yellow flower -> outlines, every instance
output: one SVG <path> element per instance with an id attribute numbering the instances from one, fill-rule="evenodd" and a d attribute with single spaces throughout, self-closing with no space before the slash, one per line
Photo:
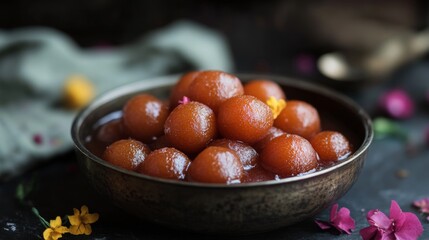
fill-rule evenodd
<path id="1" fill-rule="evenodd" d="M 60 238 L 61 238 L 63 233 L 66 233 L 70 230 L 62 225 L 62 222 L 60 217 L 58 215 L 55 220 L 50 220 L 50 227 L 46 229 L 43 233 L 43 236 L 45 240 L 56 240 Z"/>
<path id="2" fill-rule="evenodd" d="M 96 213 L 92 214 L 91 215 L 88 211 L 88 207 L 85 205 L 81 207 L 81 211 L 75 208 L 72 210 L 74 211 L 74 215 L 70 216 L 68 216 L 69 221 L 71 225 L 69 229 L 69 232 L 74 235 L 82 235 L 80 234 L 90 235 L 92 231 L 91 227 L 90 223 L 91 224 L 97 221 L 100 215 Z"/>
<path id="3" fill-rule="evenodd" d="M 276 99 L 275 97 L 271 96 L 266 102 L 267 105 L 269 106 L 273 113 L 274 119 L 277 118 L 277 117 L 286 106 L 286 101 L 283 99 Z"/>
<path id="4" fill-rule="evenodd" d="M 78 109 L 83 107 L 89 103 L 93 98 L 95 96 L 95 92 L 93 84 L 83 75 L 70 75 L 66 81 L 64 87 L 64 96 L 65 102 L 67 106 L 73 109 Z"/>

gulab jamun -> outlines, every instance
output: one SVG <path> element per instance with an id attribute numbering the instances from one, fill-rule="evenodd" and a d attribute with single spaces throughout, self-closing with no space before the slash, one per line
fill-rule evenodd
<path id="1" fill-rule="evenodd" d="M 285 134 L 277 137 L 268 142 L 260 155 L 260 162 L 263 167 L 268 170 L 283 177 L 295 176 L 299 174 L 304 173 L 317 168 L 318 166 L 318 157 L 316 152 L 313 148 L 309 141 L 302 137 L 292 134 Z"/>
<path id="2" fill-rule="evenodd" d="M 264 103 L 255 97 L 248 95 L 243 95 L 241 96 L 233 97 L 227 100 L 220 105 L 217 118 L 218 129 L 221 135 L 226 138 L 235 140 L 239 140 L 249 144 L 255 143 L 263 138 L 263 137 L 273 125 L 273 114 L 269 107 Z"/>
<path id="3" fill-rule="evenodd" d="M 192 71 L 183 75 L 174 86 L 171 91 L 169 101 L 171 110 L 175 108 L 175 107 L 179 105 L 179 101 L 185 96 L 188 96 L 188 92 L 189 86 L 194 80 L 196 76 L 201 72 L 199 71 Z"/>
<path id="4" fill-rule="evenodd" d="M 122 168 L 155 177 L 185 181 L 231 184 L 274 180 L 306 174 L 327 167 L 350 156 L 353 149 L 347 138 L 339 132 L 331 131 L 321 131 L 321 124 L 319 114 L 314 106 L 302 100 L 285 101 L 286 95 L 280 85 L 273 81 L 265 79 L 259 79 L 248 82 L 244 86 L 236 76 L 220 71 L 193 71 L 182 75 L 172 90 L 169 98 L 161 100 L 147 93 L 142 93 L 133 97 L 123 106 L 121 119 L 119 112 L 114 112 L 100 119 L 94 126 L 97 127 L 85 139 L 87 149 L 104 160 Z"/>
<path id="5" fill-rule="evenodd" d="M 277 117 L 274 122 L 274 126 L 288 133 L 300 135 L 302 137 L 309 139 L 321 130 L 321 126 L 320 119 L 319 115 L 316 109 L 310 104 L 306 102 L 298 100 L 289 100 L 286 106 L 280 113 Z"/>
<path id="6" fill-rule="evenodd" d="M 185 154 L 178 150 L 174 148 L 161 148 L 150 153 L 142 163 L 138 166 L 137 171 L 150 176 L 168 179 L 172 179 L 181 180 L 185 179 L 186 173 L 191 162 Z"/>
<path id="7" fill-rule="evenodd" d="M 123 108 L 123 124 L 126 131 L 130 136 L 143 142 L 147 143 L 151 142 L 155 138 L 163 134 L 165 119 L 166 121 L 169 111 L 168 107 L 160 100 L 152 95 L 146 94 L 142 94 L 135 96 L 128 101 Z"/>
<path id="8" fill-rule="evenodd" d="M 259 80 L 253 80 L 247 83 L 243 86 L 245 95 L 250 95 L 254 96 L 265 103 L 270 97 L 274 97 L 277 99 L 281 99 L 286 100 L 286 98 L 285 94 L 280 86 L 275 82 L 270 80 L 261 79 Z"/>
<path id="9" fill-rule="evenodd" d="M 145 144 L 139 141 L 131 139 L 123 139 L 125 140 L 120 140 L 113 143 L 106 148 L 103 154 L 102 158 L 106 161 L 112 163 L 112 164 L 128 170 L 135 170 L 145 159 L 150 152 L 149 147 Z"/>
<path id="10" fill-rule="evenodd" d="M 280 129 L 275 127 L 271 127 L 266 134 L 265 134 L 263 138 L 253 145 L 254 149 L 259 153 L 260 153 L 267 143 L 272 140 L 272 139 L 281 135 L 285 134 L 285 132 L 284 131 Z"/>
<path id="11" fill-rule="evenodd" d="M 259 164 L 253 168 L 249 170 L 245 171 L 244 176 L 242 181 L 243 183 L 254 182 L 259 182 L 264 181 L 275 180 L 277 175 L 265 169 Z"/>
<path id="12" fill-rule="evenodd" d="M 165 122 L 164 131 L 166 139 L 172 146 L 187 154 L 195 154 L 202 150 L 215 136 L 217 132 L 215 113 L 207 106 L 201 103 L 192 101 L 188 103 L 177 106 L 170 114 Z"/>
<path id="13" fill-rule="evenodd" d="M 313 137 L 311 138 L 310 142 L 315 150 L 318 154 L 321 162 L 327 164 L 335 162 L 343 159 L 347 157 L 351 154 L 351 147 L 349 142 L 347 138 L 342 134 L 338 132 L 334 131 L 323 131 L 318 133 Z"/>
<path id="14" fill-rule="evenodd" d="M 224 183 L 229 184 L 236 183 L 240 183 L 243 176 L 244 171 L 243 166 L 238 156 L 234 151 L 227 148 L 221 147 L 211 146 L 206 148 L 201 152 L 197 156 L 192 162 L 188 170 L 188 174 L 187 179 L 191 181 L 199 182 L 212 183 Z"/>
<path id="15" fill-rule="evenodd" d="M 212 109 L 216 113 L 220 104 L 231 97 L 243 95 L 244 91 L 241 81 L 235 76 L 221 71 L 201 71 L 195 78 L 190 85 L 188 91 L 189 98 L 193 101 L 197 101 L 202 103 L 206 105 Z"/>
<path id="16" fill-rule="evenodd" d="M 258 161 L 258 154 L 254 148 L 247 144 L 243 142 L 235 140 L 225 139 L 219 139 L 210 143 L 209 146 L 213 146 L 224 147 L 232 150 L 236 152 L 239 157 L 239 158 L 243 165 L 244 169 L 244 170 L 248 170 L 256 166 L 256 165 Z"/>
<path id="17" fill-rule="evenodd" d="M 110 121 L 99 127 L 99 128 L 96 135 L 98 141 L 108 144 L 110 144 L 118 140 L 126 138 L 126 135 L 124 131 L 122 123 L 122 119 L 115 119 L 111 121 Z"/>

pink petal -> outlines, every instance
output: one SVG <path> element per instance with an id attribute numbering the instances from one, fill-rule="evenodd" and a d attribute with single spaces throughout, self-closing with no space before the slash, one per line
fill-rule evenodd
<path id="1" fill-rule="evenodd" d="M 381 236 L 381 234 L 379 234 L 379 229 L 373 226 L 369 226 L 369 227 L 364 228 L 360 230 L 360 235 L 361 235 L 363 240 L 377 240 L 382 238 L 376 236 L 379 235 Z"/>
<path id="2" fill-rule="evenodd" d="M 330 214 L 330 222 L 315 220 L 316 224 L 318 224 L 319 227 L 324 230 L 332 228 L 332 227 L 338 230 L 338 234 L 344 232 L 348 234 L 351 234 L 351 230 L 355 230 L 355 222 L 353 218 L 351 218 L 349 209 L 342 207 L 337 213 L 338 205 L 339 204 L 334 204 L 331 209 Z"/>
<path id="3" fill-rule="evenodd" d="M 183 96 L 181 100 L 178 101 L 179 104 L 186 104 L 190 102 L 190 98 L 186 96 Z"/>
<path id="4" fill-rule="evenodd" d="M 381 233 L 381 238 L 379 239 L 384 240 L 397 240 L 396 237 L 393 232 L 387 233 L 388 232 L 385 232 Z M 413 239 L 408 239 L 411 240 Z"/>
<path id="5" fill-rule="evenodd" d="M 314 220 L 317 225 L 323 230 L 326 230 L 332 228 L 332 225 L 331 227 L 330 223 L 323 221 L 318 220 Z"/>
<path id="6" fill-rule="evenodd" d="M 382 95 L 381 99 L 379 104 L 382 109 L 393 118 L 403 119 L 408 118 L 412 116 L 414 112 L 414 103 L 410 96 L 403 90 L 399 89 L 395 89 L 389 91 Z"/>
<path id="7" fill-rule="evenodd" d="M 391 201 L 390 212 L 390 219 L 392 219 L 395 223 L 395 228 L 401 228 L 405 220 L 405 216 L 402 211 L 400 207 L 396 201 L 394 200 Z"/>
<path id="8" fill-rule="evenodd" d="M 304 53 L 300 53 L 295 59 L 295 66 L 297 70 L 301 73 L 306 74 L 311 74 L 315 71 L 316 63 L 315 57 L 312 55 Z"/>
<path id="9" fill-rule="evenodd" d="M 367 215 L 367 219 L 370 224 L 370 225 L 386 230 L 390 229 L 392 222 L 392 220 L 387 217 L 384 213 L 378 210 L 370 210 Z"/>
<path id="10" fill-rule="evenodd" d="M 422 198 L 424 199 L 417 200 L 413 202 L 413 206 L 417 207 L 418 209 L 419 207 L 419 211 L 423 213 L 429 213 L 429 198 Z"/>
<path id="11" fill-rule="evenodd" d="M 404 217 L 403 218 L 404 220 L 402 225 L 400 226 L 396 226 L 395 233 L 396 239 L 399 240 L 407 240 L 418 239 L 418 238 L 423 232 L 423 228 L 421 223 L 418 218 L 415 214 L 408 212 L 403 213 Z"/>
<path id="12" fill-rule="evenodd" d="M 42 144 L 43 142 L 43 138 L 41 134 L 34 134 L 33 137 L 33 142 L 38 145 Z"/>
<path id="13" fill-rule="evenodd" d="M 330 221 L 333 222 L 336 217 L 337 214 L 338 204 L 334 204 L 331 209 L 330 214 Z"/>
<path id="14" fill-rule="evenodd" d="M 348 234 L 351 234 L 351 230 L 354 230 L 355 228 L 355 223 L 354 219 L 350 216 L 350 210 L 346 208 L 342 207 L 338 212 L 336 217 L 333 221 L 331 220 L 333 226 L 339 230 L 339 231 L 343 231 Z"/>

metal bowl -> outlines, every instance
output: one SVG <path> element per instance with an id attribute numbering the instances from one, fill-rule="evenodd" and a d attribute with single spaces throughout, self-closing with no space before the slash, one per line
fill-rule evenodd
<path id="1" fill-rule="evenodd" d="M 344 195 L 356 180 L 363 165 L 366 154 L 373 137 L 372 125 L 370 119 L 363 109 L 346 97 L 325 88 L 301 81 L 275 76 L 251 75 L 239 74 L 238 77 L 244 82 L 249 80 L 265 78 L 276 81 L 283 87 L 288 99 L 301 99 L 314 105 L 321 115 L 322 129 L 339 130 L 348 137 L 355 149 L 354 153 L 346 159 L 331 167 L 305 175 L 269 181 L 231 185 L 182 182 L 156 178 L 125 170 L 110 164 L 91 153 L 85 146 L 85 139 L 92 132 L 97 121 L 108 114 L 121 109 L 125 102 L 134 95 L 144 92 L 150 93 L 161 98 L 167 98 L 172 86 L 180 76 L 168 76 L 149 79 L 126 85 L 104 94 L 91 103 L 88 107 L 82 110 L 75 119 L 72 126 L 72 137 L 77 151 L 77 158 L 82 171 L 95 189 L 121 208 L 144 219 L 170 227 L 207 233 L 226 234 L 248 234 L 276 229 L 312 217 Z"/>

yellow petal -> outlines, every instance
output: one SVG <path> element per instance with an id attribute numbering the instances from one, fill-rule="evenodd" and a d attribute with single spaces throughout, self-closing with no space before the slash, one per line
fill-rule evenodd
<path id="1" fill-rule="evenodd" d="M 54 240 L 56 240 L 62 237 L 62 234 L 54 231 L 51 235 L 51 238 Z"/>
<path id="2" fill-rule="evenodd" d="M 70 233 L 72 233 L 74 235 L 78 235 L 85 234 L 86 229 L 84 225 L 85 224 L 81 224 L 77 226 L 72 226 L 70 228 Z M 71 228 L 73 227 L 73 229 Z"/>
<path id="3" fill-rule="evenodd" d="M 53 229 L 49 228 L 48 228 L 43 232 L 43 236 L 45 240 L 47 240 L 51 239 L 51 235 L 53 231 Z"/>
<path id="4" fill-rule="evenodd" d="M 57 228 L 56 227 L 55 232 L 61 233 L 61 234 L 69 232 L 69 229 L 67 227 L 61 226 Z"/>
<path id="5" fill-rule="evenodd" d="M 79 226 L 77 225 L 72 225 L 74 226 L 70 226 L 69 230 L 69 234 L 70 233 L 74 235 L 79 235 L 78 229 L 79 231 Z"/>
<path id="6" fill-rule="evenodd" d="M 73 209 L 74 215 L 80 215 L 80 211 L 78 209 L 74 208 Z"/>
<path id="7" fill-rule="evenodd" d="M 90 235 L 92 231 L 91 225 L 89 224 L 84 224 L 85 229 L 84 233 L 86 234 L 84 235 Z"/>
<path id="8" fill-rule="evenodd" d="M 83 225 L 84 224 L 82 224 L 75 226 L 71 226 L 69 230 L 70 233 L 74 235 L 80 235 L 84 233 L 85 229 Z"/>
<path id="9" fill-rule="evenodd" d="M 77 109 L 82 107 L 86 105 L 90 101 L 91 101 L 95 94 L 94 86 L 85 76 L 79 75 L 71 75 L 66 81 L 64 88 L 64 98 L 66 103 L 70 108 Z"/>
<path id="10" fill-rule="evenodd" d="M 58 215 L 55 220 L 50 220 L 50 226 L 55 229 L 56 228 L 61 226 L 62 224 L 62 223 L 61 219 Z"/>
<path id="11" fill-rule="evenodd" d="M 87 214 L 88 214 L 89 211 L 87 206 L 85 205 L 84 204 L 81 208 L 81 216 L 83 216 Z"/>
<path id="12" fill-rule="evenodd" d="M 86 231 L 85 224 L 81 224 L 80 226 L 79 224 L 79 229 L 78 230 L 79 234 L 84 234 Z"/>
<path id="13" fill-rule="evenodd" d="M 76 226 L 82 223 L 81 222 L 80 216 L 75 214 L 76 215 L 70 216 L 68 216 L 69 221 L 72 226 Z"/>
<path id="14" fill-rule="evenodd" d="M 270 108 L 273 113 L 274 119 L 277 118 L 277 117 L 286 106 L 286 101 L 282 99 L 276 99 L 275 97 L 271 96 L 266 102 L 266 103 Z"/>
<path id="15" fill-rule="evenodd" d="M 96 222 L 99 218 L 99 214 L 97 213 L 93 213 L 95 214 L 87 214 L 81 218 L 82 222 L 86 224 L 90 224 Z"/>

